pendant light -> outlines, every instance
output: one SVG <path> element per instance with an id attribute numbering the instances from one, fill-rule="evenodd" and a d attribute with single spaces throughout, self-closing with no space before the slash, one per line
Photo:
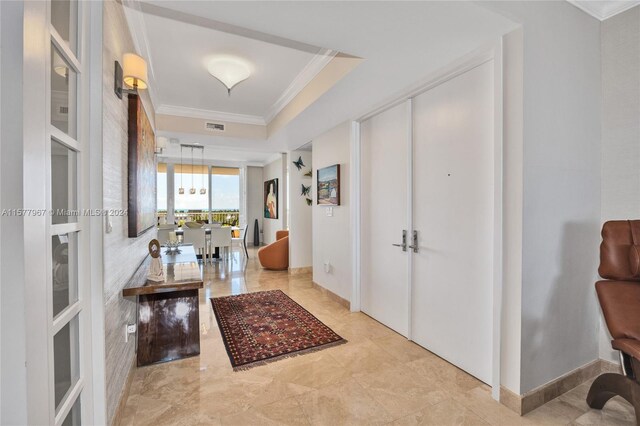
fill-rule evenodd
<path id="1" fill-rule="evenodd" d="M 203 195 L 207 194 L 206 193 L 206 189 L 204 183 L 204 145 L 201 149 L 201 169 L 202 177 L 201 182 L 202 180 L 202 186 L 200 190 L 200 194 Z M 208 177 L 208 172 L 207 175 Z"/>
<path id="2" fill-rule="evenodd" d="M 193 186 L 194 176 L 194 168 L 193 151 L 193 147 L 191 147 L 191 170 L 192 184 L 190 190 L 190 194 L 192 195 L 196 194 L 196 189 L 194 185 Z"/>
<path id="3" fill-rule="evenodd" d="M 181 196 L 182 195 L 186 192 L 183 186 L 183 174 L 184 169 L 183 164 L 183 147 L 181 144 L 180 149 L 180 156 L 181 154 L 180 161 L 180 181 L 181 179 L 180 186 L 178 192 Z"/>

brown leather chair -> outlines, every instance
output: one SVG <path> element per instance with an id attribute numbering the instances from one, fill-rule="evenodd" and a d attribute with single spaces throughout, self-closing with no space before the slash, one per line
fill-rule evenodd
<path id="1" fill-rule="evenodd" d="M 287 270 L 289 265 L 289 231 L 276 231 L 276 241 L 258 250 L 258 258 L 263 268 L 271 270 Z"/>
<path id="2" fill-rule="evenodd" d="M 617 395 L 622 397 L 635 407 L 636 421 L 640 426 L 640 220 L 629 221 L 611 221 L 604 223 L 602 231 L 602 242 L 600 248 L 600 258 L 599 275 L 605 279 L 596 283 L 597 294 L 609 332 L 613 338 L 612 348 L 619 350 L 623 374 L 607 373 L 600 375 L 591 386 L 587 398 L 587 403 L 591 408 L 602 409 L 608 400 Z"/>

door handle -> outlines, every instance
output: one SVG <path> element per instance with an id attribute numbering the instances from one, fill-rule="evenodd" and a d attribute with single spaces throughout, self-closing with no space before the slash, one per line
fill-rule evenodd
<path id="1" fill-rule="evenodd" d="M 413 253 L 419 253 L 418 238 L 418 232 L 414 230 L 412 233 L 412 245 L 408 246 L 413 250 Z"/>
<path id="2" fill-rule="evenodd" d="M 392 244 L 392 246 L 399 247 L 401 247 L 403 252 L 406 252 L 407 250 L 407 231 L 405 230 L 403 230 L 402 237 L 402 244 Z"/>

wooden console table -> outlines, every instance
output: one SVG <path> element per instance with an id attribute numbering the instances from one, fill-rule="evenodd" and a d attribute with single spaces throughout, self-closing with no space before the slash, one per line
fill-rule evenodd
<path id="1" fill-rule="evenodd" d="M 192 245 L 180 246 L 180 254 L 166 254 L 166 247 L 161 249 L 165 282 L 155 282 L 147 280 L 151 257 L 147 256 L 132 278 L 128 286 L 122 290 L 123 296 L 137 296 L 137 365 L 142 366 L 161 362 L 165 362 L 197 355 L 200 353 L 199 315 L 199 306 L 198 289 L 203 288 L 202 274 Z"/>

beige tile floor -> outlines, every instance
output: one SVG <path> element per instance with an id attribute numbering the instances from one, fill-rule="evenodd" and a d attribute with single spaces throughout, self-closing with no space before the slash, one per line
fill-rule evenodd
<path id="1" fill-rule="evenodd" d="M 200 293 L 201 355 L 189 359 L 136 369 L 121 421 L 122 425 L 341 425 L 373 424 L 416 425 L 634 425 L 634 416 L 631 406 L 619 398 L 612 399 L 602 411 L 590 410 L 584 401 L 590 383 L 586 383 L 523 417 L 518 416 L 491 398 L 489 387 L 361 313 L 352 313 L 313 288 L 310 276 L 291 276 L 284 272 L 263 271 L 258 265 L 254 248 L 250 249 L 248 261 L 238 250 L 233 252 L 231 260 L 205 267 L 205 287 Z M 208 298 L 267 289 L 281 289 L 349 342 L 345 345 L 272 363 L 241 372 L 232 371 Z"/>

